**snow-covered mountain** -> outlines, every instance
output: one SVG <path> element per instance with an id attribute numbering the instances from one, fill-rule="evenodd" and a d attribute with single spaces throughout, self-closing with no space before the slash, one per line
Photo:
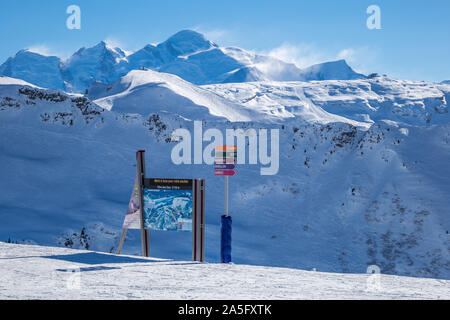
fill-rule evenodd
<path id="1" fill-rule="evenodd" d="M 263 82 L 208 85 L 202 87 L 216 93 L 229 100 L 247 107 L 258 109 L 266 114 L 284 118 L 297 117 L 304 119 L 314 119 L 318 122 L 328 121 L 341 122 L 347 122 L 353 120 L 361 126 L 368 125 L 380 120 L 391 120 L 414 125 L 446 124 L 450 122 L 448 101 L 450 101 L 450 85 L 384 78 L 344 81 L 340 80 L 330 81 L 288 82 Z M 338 120 L 336 116 L 342 116 Z"/>
<path id="2" fill-rule="evenodd" d="M 210 165 L 174 165 L 171 160 L 172 130 L 181 127 L 193 131 L 193 120 L 203 120 L 203 129 L 263 128 L 280 130 L 279 173 L 273 176 L 260 176 L 260 165 L 239 165 L 237 175 L 230 178 L 230 212 L 233 217 L 233 262 L 279 266 L 321 271 L 365 273 L 368 265 L 378 265 L 383 273 L 450 279 L 450 199 L 450 125 L 448 118 L 449 85 L 381 78 L 339 81 L 233 83 L 197 86 L 171 74 L 143 70 L 131 72 L 111 84 L 92 84 L 88 96 L 40 88 L 16 79 L 0 76 L 0 239 L 108 251 L 116 250 L 135 172 L 135 150 L 146 149 L 147 175 L 154 177 L 206 179 L 206 260 L 214 262 L 219 258 L 220 218 L 223 208 L 223 178 L 215 176 Z M 150 236 L 150 255 L 163 258 L 190 259 L 191 233 L 152 232 Z M 123 251 L 129 254 L 139 253 L 139 233 L 130 231 Z"/>
<path id="3" fill-rule="evenodd" d="M 69 91 L 81 92 L 87 88 L 92 82 L 97 81 L 105 82 L 106 83 L 114 81 L 121 75 L 127 72 L 127 67 L 122 65 L 127 63 L 126 54 L 119 48 L 113 48 L 108 46 L 106 42 L 102 41 L 92 48 L 81 48 L 66 61 L 63 64 L 62 71 L 66 78 L 67 85 L 66 86 Z"/>
<path id="4" fill-rule="evenodd" d="M 23 80 L 45 88 L 65 89 L 62 71 L 62 62 L 58 57 L 52 56 L 46 56 L 27 50 L 21 50 L 12 57 L 8 58 L 8 60 L 0 66 L 0 75 L 3 75 Z"/>
<path id="5" fill-rule="evenodd" d="M 364 76 L 355 72 L 346 62 L 345 60 L 337 60 L 339 61 L 327 62 L 313 65 L 300 71 L 301 76 L 297 79 L 290 79 L 293 80 L 301 80 L 305 81 L 322 80 L 351 80 L 364 78 Z"/>
<path id="6" fill-rule="evenodd" d="M 63 61 L 56 57 L 49 57 L 25 50 L 20 51 L 0 66 L 0 75 L 18 78 L 42 87 L 82 93 L 94 82 L 111 83 L 133 70 L 150 69 L 161 72 L 174 74 L 185 80 L 198 85 L 218 83 L 243 82 L 268 80 L 291 81 L 329 80 L 333 79 L 344 80 L 365 78 L 365 76 L 352 70 L 344 60 L 323 63 L 304 69 L 299 69 L 293 64 L 284 62 L 275 58 L 257 54 L 235 47 L 223 48 L 208 40 L 200 33 L 189 30 L 182 30 L 165 41 L 157 45 L 150 44 L 132 54 L 126 54 L 122 49 L 110 46 L 103 41 L 91 48 L 81 48 L 68 59 Z"/>

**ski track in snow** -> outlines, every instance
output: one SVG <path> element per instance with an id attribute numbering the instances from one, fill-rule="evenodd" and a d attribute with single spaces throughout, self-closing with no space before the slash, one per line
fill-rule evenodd
<path id="1" fill-rule="evenodd" d="M 230 264 L 203 263 L 116 255 L 90 251 L 28 245 L 0 243 L 0 299 L 426 299 L 450 299 L 450 280 L 442 280 L 383 275 L 326 273 L 317 271 L 305 271 L 296 269 Z"/>

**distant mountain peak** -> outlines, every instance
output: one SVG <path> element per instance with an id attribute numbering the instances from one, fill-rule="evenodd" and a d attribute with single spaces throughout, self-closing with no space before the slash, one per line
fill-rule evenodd
<path id="1" fill-rule="evenodd" d="M 107 47 L 107 43 L 103 40 L 102 40 L 94 47 L 105 47 L 106 48 Z"/>
<path id="2" fill-rule="evenodd" d="M 193 30 L 186 29 L 178 32 L 173 35 L 166 40 L 166 41 L 171 42 L 188 41 L 197 42 L 201 42 L 212 43 L 212 42 L 206 39 L 204 35 L 198 32 Z"/>
<path id="3" fill-rule="evenodd" d="M 344 59 L 333 61 L 328 61 L 323 63 L 319 63 L 311 66 L 301 70 L 304 76 L 304 80 L 308 81 L 313 80 L 349 80 L 365 78 L 366 76 L 362 74 L 355 72 L 347 63 Z"/>
<path id="4" fill-rule="evenodd" d="M 205 38 L 203 34 L 197 32 L 192 30 L 182 30 L 173 35 L 157 47 L 168 47 L 170 51 L 170 49 L 174 49 L 174 55 L 180 55 L 189 54 L 201 50 L 205 50 L 209 49 L 213 47 L 218 47 L 217 45 L 210 41 Z"/>
<path id="5" fill-rule="evenodd" d="M 339 60 L 331 61 L 332 62 L 341 64 L 348 65 L 345 59 L 337 59 Z"/>
<path id="6" fill-rule="evenodd" d="M 25 54 L 33 54 L 45 56 L 44 54 L 40 53 L 28 48 L 24 48 L 26 49 L 19 50 L 14 56 L 15 57 Z"/>
<path id="7" fill-rule="evenodd" d="M 330 66 L 344 68 L 350 68 L 350 67 L 346 61 L 345 59 L 338 59 L 340 60 L 327 61 L 315 64 L 313 66 L 329 67 Z"/>
<path id="8" fill-rule="evenodd" d="M 0 66 L 0 74 L 18 78 L 42 87 L 56 88 L 76 92 L 84 92 L 94 82 L 98 81 L 106 83 L 113 82 L 133 70 L 151 69 L 157 71 L 176 75 L 187 81 L 200 85 L 218 83 L 261 81 L 301 81 L 324 80 L 344 80 L 365 78 L 365 76 L 355 72 L 344 59 L 318 64 L 305 69 L 300 69 L 293 64 L 272 57 L 259 54 L 235 47 L 221 47 L 209 40 L 202 34 L 193 30 L 182 30 L 170 36 L 167 40 L 156 45 L 148 44 L 143 48 L 132 53 L 128 53 L 105 39 L 90 47 L 82 47 L 66 60 L 62 61 L 54 56 L 48 56 L 26 49 L 20 51 Z M 47 75 L 44 79 L 43 74 Z"/>
<path id="9" fill-rule="evenodd" d="M 37 57 L 50 58 L 54 58 L 59 59 L 59 58 L 53 55 L 44 54 L 44 53 L 38 50 L 31 48 L 27 48 L 20 50 L 12 57 L 10 58 L 15 58 L 20 56 L 24 56 L 28 55 Z"/>
<path id="10" fill-rule="evenodd" d="M 93 46 L 88 48 L 84 47 L 80 48 L 74 55 L 83 55 L 87 53 L 95 53 L 112 52 L 119 55 L 124 54 L 123 50 L 117 47 L 114 47 L 107 42 L 103 40 Z"/>

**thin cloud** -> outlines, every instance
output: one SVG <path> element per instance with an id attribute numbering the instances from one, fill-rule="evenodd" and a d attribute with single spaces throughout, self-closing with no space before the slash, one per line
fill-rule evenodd
<path id="1" fill-rule="evenodd" d="M 120 48 L 127 56 L 133 53 L 135 51 L 133 50 L 126 50 L 125 47 L 126 47 L 124 43 L 120 40 L 118 38 L 111 36 L 109 36 L 104 40 L 109 47 L 114 48 Z"/>
<path id="2" fill-rule="evenodd" d="M 28 50 L 32 52 L 47 56 L 56 56 L 60 57 L 60 53 L 56 52 L 55 50 L 44 44 L 37 44 L 29 47 Z"/>
<path id="3" fill-rule="evenodd" d="M 305 68 L 315 64 L 331 61 L 345 59 L 350 66 L 360 72 L 369 72 L 376 68 L 377 51 L 366 46 L 364 47 L 345 48 L 336 53 L 327 52 L 319 50 L 315 45 L 303 43 L 296 45 L 286 42 L 281 45 L 267 51 L 259 52 L 262 54 L 268 55 L 283 61 L 295 64 L 298 68 Z"/>
<path id="4" fill-rule="evenodd" d="M 214 42 L 225 42 L 230 40 L 232 36 L 230 31 L 225 29 L 206 29 L 201 26 L 197 26 L 190 28 L 190 29 L 200 33 L 204 35 L 206 39 L 207 39 Z"/>
<path id="5" fill-rule="evenodd" d="M 304 68 L 312 65 L 318 63 L 322 62 L 328 58 L 321 52 L 311 45 L 302 43 L 298 45 L 293 45 L 289 43 L 285 42 L 281 46 L 277 47 L 265 52 L 261 53 L 278 59 L 289 63 L 293 63 L 300 68 Z"/>
<path id="6" fill-rule="evenodd" d="M 365 46 L 366 47 L 351 48 L 347 48 L 340 51 L 337 56 L 337 59 L 345 59 L 350 66 L 359 72 L 365 73 L 376 72 L 378 68 L 377 65 L 377 61 L 378 51 L 375 49 Z"/>
<path id="7" fill-rule="evenodd" d="M 27 50 L 46 56 L 55 56 L 61 59 L 62 60 L 68 59 L 73 53 L 73 51 L 69 51 L 68 49 L 62 50 L 60 50 L 46 44 L 35 44 L 28 47 Z"/>
<path id="8" fill-rule="evenodd" d="M 114 48 L 117 47 L 121 48 L 123 47 L 123 43 L 119 40 L 116 38 L 109 36 L 104 41 L 110 46 Z"/>

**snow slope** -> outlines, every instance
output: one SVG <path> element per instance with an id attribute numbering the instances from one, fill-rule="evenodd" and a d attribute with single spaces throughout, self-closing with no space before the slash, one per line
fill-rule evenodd
<path id="1" fill-rule="evenodd" d="M 366 77 L 353 71 L 343 60 L 323 63 L 304 69 L 299 69 L 293 64 L 284 62 L 275 58 L 257 54 L 238 48 L 223 48 L 208 40 L 200 33 L 190 30 L 182 30 L 163 42 L 157 45 L 150 44 L 133 53 L 129 54 L 117 47 L 113 47 L 102 41 L 93 47 L 80 49 L 64 62 L 56 57 L 49 57 L 25 50 L 20 51 L 0 66 L 0 75 L 15 77 L 45 88 L 60 89 L 72 92 L 83 93 L 95 81 L 106 83 L 114 82 L 132 70 L 141 70 L 146 68 L 161 72 L 174 74 L 187 81 L 197 84 L 202 84 L 275 80 L 279 81 L 296 80 L 356 79 Z"/>
<path id="2" fill-rule="evenodd" d="M 214 93 L 194 85 L 174 75 L 147 70 L 143 71 L 135 70 L 110 85 L 105 85 L 101 83 L 95 83 L 89 90 L 89 97 L 98 105 L 105 109 L 125 113 L 136 113 L 145 116 L 153 112 L 163 112 L 193 120 L 198 119 L 210 120 L 211 116 L 220 117 L 233 121 L 253 121 L 261 120 L 264 115 L 258 113 L 253 110 L 229 101 Z"/>
<path id="3" fill-rule="evenodd" d="M 32 87 L 38 88 L 37 87 L 25 81 L 18 79 L 4 76 L 0 76 L 0 85 L 13 86 L 15 85 Z"/>
<path id="4" fill-rule="evenodd" d="M 208 85 L 202 87 L 216 93 L 227 99 L 251 108 L 262 110 L 267 113 L 282 115 L 286 117 L 300 116 L 302 118 L 308 118 L 307 112 L 312 109 L 321 111 L 317 118 L 329 119 L 323 112 L 342 117 L 335 121 L 344 122 L 341 118 L 349 119 L 368 124 L 385 119 L 415 125 L 443 124 L 450 122 L 448 101 L 450 101 L 450 85 L 384 78 L 343 81 L 279 82 L 263 82 Z"/>
<path id="5" fill-rule="evenodd" d="M 260 176 L 260 165 L 238 165 L 238 174 L 230 179 L 230 212 L 233 217 L 233 261 L 237 263 L 286 267 L 327 272 L 365 273 L 368 265 L 378 265 L 383 274 L 391 274 L 450 279 L 449 200 L 450 123 L 445 122 L 446 113 L 434 112 L 427 124 L 426 112 L 445 110 L 449 86 L 414 83 L 389 80 L 305 83 L 255 83 L 244 86 L 227 84 L 197 88 L 173 76 L 143 71 L 129 74 L 111 88 L 112 109 L 104 109 L 83 96 L 27 86 L 16 80 L 1 78 L 0 95 L 0 240 L 84 248 L 108 252 L 116 250 L 135 172 L 135 150 L 147 149 L 147 176 L 152 177 L 183 178 L 205 178 L 207 188 L 206 217 L 206 261 L 218 262 L 220 218 L 223 208 L 223 179 L 215 176 L 210 165 L 173 165 L 170 156 L 174 143 L 170 141 L 173 129 L 182 127 L 192 131 L 194 117 L 206 114 L 198 111 L 203 103 L 193 100 L 220 96 L 225 107 L 266 114 L 244 98 L 264 90 L 260 104 L 268 110 L 279 99 L 279 108 L 292 106 L 289 101 L 297 101 L 300 111 L 306 100 L 310 110 L 328 107 L 329 115 L 347 119 L 342 121 L 308 119 L 302 111 L 293 117 L 279 116 L 277 123 L 263 119 L 256 121 L 228 122 L 208 111 L 208 120 L 203 122 L 203 129 L 216 128 L 223 132 L 227 128 L 280 129 L 280 167 L 277 176 Z M 191 234 L 151 231 L 151 256 L 183 260 L 190 260 Z M 137 91 L 145 98 L 151 83 L 163 87 L 168 97 L 186 96 L 186 106 L 192 107 L 191 119 L 180 116 L 182 105 L 175 104 L 163 111 L 150 107 L 156 96 L 143 101 L 150 106 L 127 114 L 126 99 Z M 352 107 L 364 107 L 365 95 L 370 96 L 376 92 L 386 112 L 368 112 L 373 123 L 366 121 L 366 127 L 351 124 Z M 139 254 L 139 232 L 130 232 L 123 251 L 128 254 Z M 390 111 L 410 105 L 417 116 L 397 116 Z M 340 101 L 341 108 L 332 109 L 333 101 Z M 123 108 L 115 111 L 115 101 L 122 103 Z M 443 94 L 444 98 L 439 105 L 435 97 Z M 345 106 L 349 107 L 348 118 L 343 117 Z M 226 114 L 228 120 L 235 114 Z M 314 96 L 307 92 L 319 92 Z"/>
<path id="6" fill-rule="evenodd" d="M 450 299 L 450 281 L 383 275 L 330 273 L 281 268 L 228 264 L 196 263 L 188 261 L 178 261 L 108 254 L 89 251 L 37 246 L 0 243 L 0 299 L 184 299 L 188 300 L 201 299 L 373 299 Z"/>
<path id="7" fill-rule="evenodd" d="M 255 90 L 260 84 L 247 84 L 237 85 L 242 90 L 227 90 L 224 95 L 223 88 L 232 88 L 237 86 L 233 84 L 222 86 L 196 86 L 173 75 L 149 70 L 141 71 L 136 70 L 129 73 L 113 84 L 94 83 L 89 89 L 89 98 L 104 109 L 128 113 L 136 113 L 145 116 L 152 112 L 163 112 L 193 120 L 198 119 L 210 120 L 211 116 L 222 117 L 230 121 L 252 121 L 275 122 L 283 121 L 287 118 L 296 118 L 302 121 L 322 123 L 339 122 L 349 123 L 356 126 L 369 127 L 368 123 L 355 121 L 344 117 L 326 112 L 319 106 L 315 105 L 304 95 L 304 91 L 290 88 L 287 98 L 296 101 L 285 107 L 281 104 L 287 101 L 275 102 L 273 98 L 268 100 L 259 92 Z M 276 82 L 265 83 L 266 87 L 275 88 L 284 84 Z M 242 98 L 229 97 L 228 92 L 239 92 L 238 96 Z M 246 94 L 243 99 L 241 94 Z"/>

